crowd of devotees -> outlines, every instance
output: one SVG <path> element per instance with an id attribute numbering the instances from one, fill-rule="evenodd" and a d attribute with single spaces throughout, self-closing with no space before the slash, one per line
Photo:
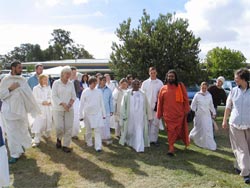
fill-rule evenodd
<path id="1" fill-rule="evenodd" d="M 216 143 L 214 139 L 214 132 L 218 128 L 215 120 L 218 106 L 222 101 L 226 105 L 222 124 L 222 128 L 229 128 L 229 136 L 236 163 L 235 169 L 243 178 L 245 183 L 250 183 L 250 118 L 249 114 L 250 106 L 249 73 L 247 69 L 240 69 L 235 72 L 235 80 L 237 87 L 233 88 L 227 97 L 225 92 L 221 86 L 225 80 L 223 76 L 218 77 L 215 85 L 209 86 L 205 81 L 200 84 L 200 91 L 196 93 L 190 105 L 186 89 L 183 83 L 178 80 L 178 76 L 175 70 L 168 70 L 164 82 L 157 78 L 157 71 L 155 67 L 149 67 L 149 78 L 141 83 L 138 79 L 134 79 L 132 75 L 128 75 L 121 79 L 118 86 L 111 82 L 109 74 L 97 74 L 93 76 L 84 73 L 80 78 L 76 68 L 67 66 L 63 67 L 59 79 L 55 80 L 43 73 L 43 65 L 38 63 L 35 67 L 36 74 L 27 79 L 22 76 L 22 64 L 18 61 L 12 61 L 10 73 L 1 79 L 0 88 L 1 111 L 0 132 L 0 186 L 9 186 L 9 164 L 15 164 L 24 153 L 26 148 L 39 146 L 42 137 L 49 138 L 54 127 L 56 135 L 56 142 L 55 147 L 66 153 L 72 152 L 71 143 L 72 139 L 77 139 L 81 126 L 85 129 L 84 141 L 88 147 L 92 147 L 98 152 L 102 152 L 102 143 L 109 145 L 113 143 L 110 128 L 115 128 L 115 135 L 119 140 L 121 146 L 131 147 L 137 152 L 144 152 L 145 147 L 159 146 L 158 138 L 159 128 L 167 132 L 168 150 L 166 154 L 170 157 L 176 157 L 174 143 L 181 139 L 187 148 L 191 141 L 199 147 L 210 150 L 216 150 Z M 187 118 L 189 114 L 194 114 L 193 126 L 189 134 Z"/>

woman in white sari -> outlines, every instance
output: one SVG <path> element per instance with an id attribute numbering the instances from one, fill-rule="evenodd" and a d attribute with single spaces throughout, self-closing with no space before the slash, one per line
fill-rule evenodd
<path id="1" fill-rule="evenodd" d="M 195 94 L 194 98 L 192 101 L 191 105 L 191 109 L 195 112 L 194 123 L 194 127 L 191 131 L 189 135 L 190 139 L 192 139 L 197 146 L 207 149 L 212 150 L 216 150 L 216 144 L 214 140 L 213 129 L 213 123 L 212 118 L 215 118 L 216 114 L 213 103 L 211 94 L 207 91 L 208 85 L 206 82 L 202 82 L 200 88 L 201 88 L 199 92 Z"/>

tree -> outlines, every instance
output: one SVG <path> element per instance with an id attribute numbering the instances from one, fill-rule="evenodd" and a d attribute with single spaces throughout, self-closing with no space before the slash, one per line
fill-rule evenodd
<path id="1" fill-rule="evenodd" d="M 233 79 L 234 73 L 234 71 L 240 68 L 245 67 L 246 67 L 246 59 L 243 54 L 239 51 L 228 49 L 226 47 L 222 48 L 216 47 L 208 52 L 205 59 L 207 66 L 207 70 L 210 78 L 215 78 L 221 75 L 228 79 Z"/>
<path id="2" fill-rule="evenodd" d="M 188 31 L 188 24 L 187 20 L 179 19 L 176 18 L 171 14 L 164 15 L 160 14 L 156 20 L 151 20 L 149 16 L 144 9 L 143 15 L 139 21 L 139 25 L 136 29 L 131 29 L 131 19 L 129 18 L 121 23 L 119 28 L 116 30 L 116 34 L 120 41 L 119 43 L 112 43 L 112 52 L 110 58 L 110 62 L 111 68 L 119 79 L 130 73 L 141 79 L 146 79 L 148 76 L 148 68 L 152 66 L 156 67 L 160 78 L 164 80 L 166 72 L 170 69 L 175 69 L 180 77 L 181 80 L 188 84 L 197 81 L 197 76 L 200 71 L 199 60 L 198 55 L 200 51 L 199 48 L 199 44 L 200 38 L 196 38 L 191 31 Z"/>
<path id="3" fill-rule="evenodd" d="M 43 52 L 40 47 L 40 45 L 36 44 L 35 45 L 28 43 L 24 43 L 26 44 L 21 44 L 20 47 L 14 47 L 14 50 L 13 50 L 6 55 L 6 58 L 10 61 L 17 59 L 23 62 L 32 61 L 42 61 L 44 60 L 43 56 Z"/>

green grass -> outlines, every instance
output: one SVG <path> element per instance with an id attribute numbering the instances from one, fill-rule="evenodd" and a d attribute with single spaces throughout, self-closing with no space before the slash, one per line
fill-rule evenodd
<path id="1" fill-rule="evenodd" d="M 228 130 L 220 130 L 214 135 L 219 148 L 215 151 L 211 151 L 199 148 L 192 144 L 187 150 L 180 141 L 175 145 L 177 149 L 175 157 L 171 158 L 166 155 L 168 146 L 166 133 L 161 131 L 159 137 L 160 147 L 154 147 L 146 148 L 145 153 L 136 153 L 132 148 L 119 146 L 118 140 L 114 139 L 112 145 L 103 147 L 103 152 L 99 153 L 95 152 L 94 148 L 87 147 L 83 140 L 83 133 L 80 134 L 80 140 L 75 140 L 72 142 L 73 152 L 69 154 L 55 148 L 55 138 L 54 133 L 51 140 L 43 140 L 38 148 L 32 148 L 27 150 L 24 156 L 15 164 L 10 166 L 12 187 L 19 187 L 23 188 L 30 187 L 80 187 L 116 187 L 144 187 L 162 187 L 199 187 L 203 188 L 210 187 L 230 187 L 235 188 L 246 187 L 241 177 L 233 172 L 233 167 L 234 157 L 231 150 L 228 135 Z M 221 125 L 221 117 L 218 117 L 218 125 Z M 223 108 L 219 108 L 219 115 L 221 116 Z M 192 128 L 192 124 L 190 124 L 190 129 Z"/>

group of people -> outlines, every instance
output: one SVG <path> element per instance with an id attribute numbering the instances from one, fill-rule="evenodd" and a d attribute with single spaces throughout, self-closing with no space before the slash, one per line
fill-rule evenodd
<path id="1" fill-rule="evenodd" d="M 172 157 L 175 153 L 174 143 L 178 140 L 182 140 L 187 148 L 191 140 L 200 147 L 216 151 L 216 144 L 214 140 L 214 129 L 217 107 L 221 102 L 226 103 L 225 115 L 222 124 L 223 128 L 227 128 L 227 120 L 231 111 L 229 120 L 231 145 L 237 161 L 237 169 L 244 178 L 245 183 L 250 183 L 250 117 L 247 113 L 250 104 L 249 73 L 247 69 L 241 69 L 235 72 L 235 80 L 238 86 L 232 89 L 227 99 L 225 92 L 221 87 L 225 79 L 221 75 L 217 80 L 216 85 L 209 87 L 205 81 L 201 83 L 200 90 L 194 97 L 190 106 L 186 89 L 183 83 L 179 82 L 176 70 L 169 70 L 166 74 L 165 84 L 157 78 L 157 71 L 155 67 L 149 67 L 149 78 L 141 83 L 138 79 L 133 79 L 132 74 L 121 79 L 117 88 L 111 83 L 109 74 L 89 76 L 85 73 L 79 81 L 76 68 L 67 66 L 62 69 L 60 78 L 52 83 L 47 76 L 42 73 L 44 67 L 40 64 L 36 65 L 36 74 L 27 80 L 21 76 L 22 66 L 19 61 L 13 61 L 11 65 L 11 73 L 0 82 L 0 98 L 2 102 L 0 136 L 0 148 L 1 156 L 0 167 L 7 170 L 0 171 L 0 186 L 8 184 L 8 163 L 4 137 L 6 133 L 10 155 L 9 163 L 14 164 L 29 146 L 38 147 L 42 136 L 49 139 L 53 122 L 56 132 L 56 147 L 67 153 L 73 151 L 70 146 L 72 138 L 78 139 L 78 134 L 80 130 L 80 121 L 84 121 L 85 131 L 85 141 L 88 147 L 94 147 L 97 152 L 101 152 L 103 143 L 112 145 L 112 138 L 110 132 L 110 127 L 115 127 L 115 135 L 119 140 L 119 144 L 130 146 L 137 152 L 144 152 L 145 148 L 152 145 L 159 146 L 158 137 L 159 129 L 165 127 L 168 137 L 168 155 Z M 195 114 L 193 128 L 189 134 L 187 116 L 191 109 Z M 92 138 L 92 130 L 94 130 L 94 145 Z M 33 140 L 29 131 L 34 134 Z"/>

